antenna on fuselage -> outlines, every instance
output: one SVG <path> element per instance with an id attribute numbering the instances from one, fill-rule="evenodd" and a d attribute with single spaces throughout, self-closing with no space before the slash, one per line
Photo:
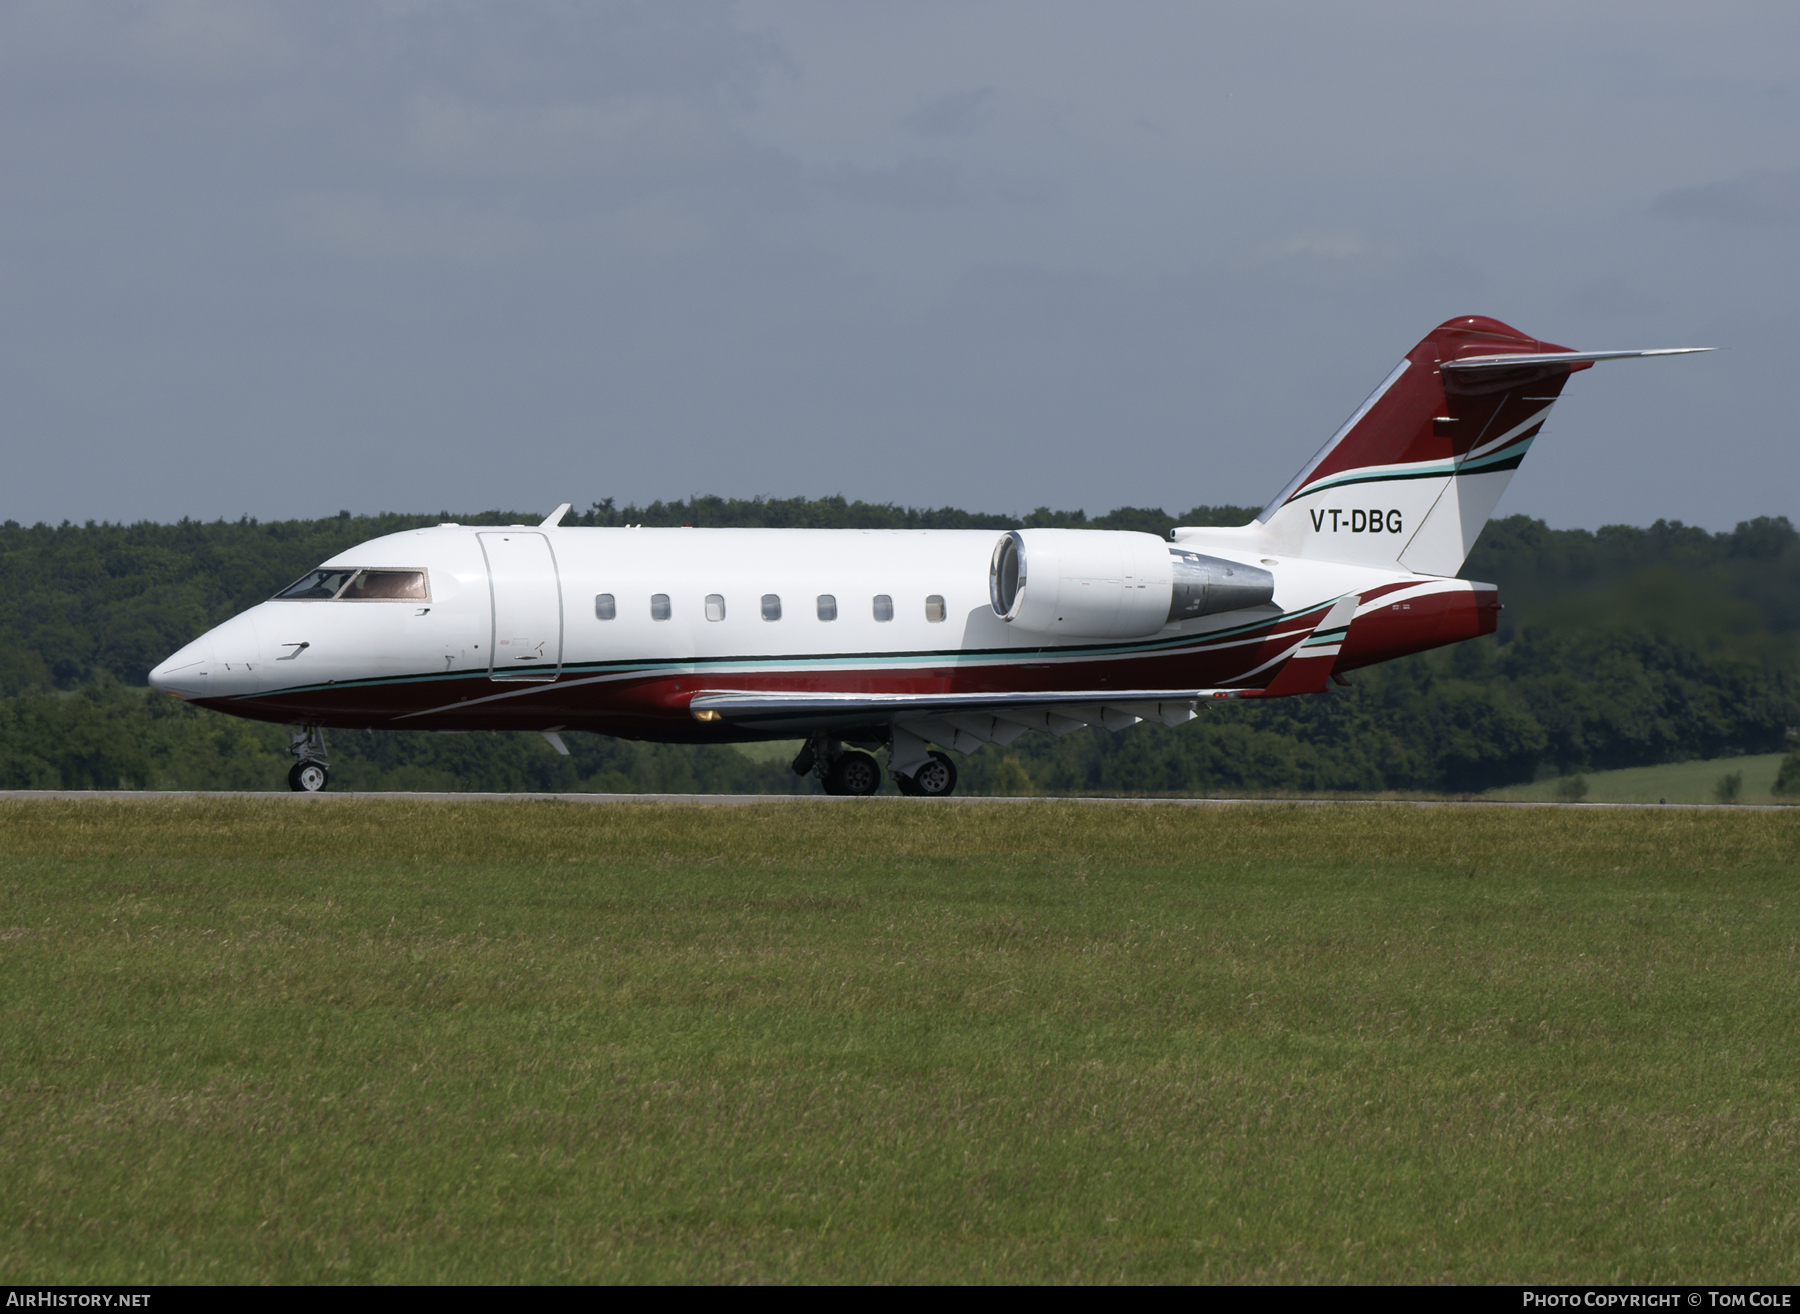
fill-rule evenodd
<path id="1" fill-rule="evenodd" d="M 565 502 L 561 504 L 546 518 L 537 526 L 542 529 L 557 527 L 562 519 L 571 509 L 572 503 Z"/>

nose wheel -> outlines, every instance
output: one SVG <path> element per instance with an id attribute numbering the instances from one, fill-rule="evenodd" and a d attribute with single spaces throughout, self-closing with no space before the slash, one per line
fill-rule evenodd
<path id="1" fill-rule="evenodd" d="M 288 774 L 288 785 L 293 792 L 318 792 L 324 790 L 329 783 L 329 773 L 326 766 L 317 762 L 306 761 L 295 764 Z"/>
<path id="2" fill-rule="evenodd" d="M 326 789 L 329 783 L 328 759 L 322 728 L 315 726 L 296 726 L 290 728 L 290 752 L 296 760 L 287 777 L 290 791 L 313 793 Z"/>

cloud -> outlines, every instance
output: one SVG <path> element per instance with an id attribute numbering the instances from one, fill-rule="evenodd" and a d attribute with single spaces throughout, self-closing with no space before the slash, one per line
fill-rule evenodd
<path id="1" fill-rule="evenodd" d="M 821 171 L 817 177 L 823 186 L 851 200 L 898 209 L 916 209 L 942 207 L 961 203 L 965 198 L 960 168 L 949 161 L 908 157 L 892 168 L 867 169 L 852 165 L 839 165 Z"/>
<path id="2" fill-rule="evenodd" d="M 565 269 L 615 261 L 688 256 L 706 244 L 710 234 L 700 218 L 672 203 L 655 198 L 571 215 L 547 214 L 505 200 L 479 201 L 456 195 L 405 195 L 323 191 L 296 195 L 283 206 L 291 233 L 306 246 L 362 261 L 477 267 L 534 258 L 553 251 Z"/>
<path id="3" fill-rule="evenodd" d="M 1781 171 L 1754 170 L 1730 180 L 1688 186 L 1664 192 L 1651 202 L 1650 213 L 1665 217 L 1695 219 L 1759 226 L 1787 226 L 1800 224 L 1800 168 Z"/>
<path id="4" fill-rule="evenodd" d="M 971 137 L 993 116 L 992 98 L 996 89 L 988 88 L 958 92 L 927 102 L 899 121 L 902 126 L 921 136 L 934 139 Z"/>
<path id="5" fill-rule="evenodd" d="M 1564 309 L 1572 314 L 1600 318 L 1638 318 L 1653 315 L 1667 309 L 1668 303 L 1662 299 L 1635 289 L 1616 276 L 1594 281 L 1572 290 L 1564 300 Z"/>
<path id="6" fill-rule="evenodd" d="M 1300 260 L 1316 260 L 1330 263 L 1363 262 L 1384 256 L 1363 234 L 1349 230 L 1300 231 L 1259 243 L 1246 250 L 1240 258 L 1240 264 L 1253 267 Z"/>
<path id="7" fill-rule="evenodd" d="M 432 96 L 416 98 L 408 114 L 405 163 L 436 179 L 475 185 L 574 187 L 595 196 L 635 196 L 702 190 L 739 195 L 748 192 L 776 205 L 793 199 L 798 189 L 798 168 L 790 158 L 751 143 L 722 116 L 690 98 L 637 95 L 607 100 L 516 105 Z"/>
<path id="8" fill-rule="evenodd" d="M 122 89 L 152 85 L 198 90 L 266 83 L 270 77 L 290 68 L 305 54 L 305 37 L 295 15 L 275 5 L 217 0 L 172 0 L 152 5 L 109 5 L 77 0 L 22 0 L 0 12 L 0 66 L 10 87 L 57 87 L 92 79 L 116 94 Z"/>
<path id="9" fill-rule="evenodd" d="M 433 0 L 171 0 L 153 5 L 96 0 L 23 0 L 0 10 L 0 163 L 10 183 L 0 225 L 25 223 L 48 236 L 34 255 L 39 265 L 104 251 L 123 266 L 143 268 L 146 253 L 191 253 L 197 232 L 224 234 L 240 259 L 284 261 L 296 251 L 328 268 L 339 257 L 354 261 L 361 280 L 372 263 L 487 269 L 500 261 L 566 269 L 752 244 L 758 222 L 796 212 L 810 197 L 799 160 L 748 135 L 743 108 L 787 58 L 767 35 L 740 31 L 725 0 L 671 6 L 554 0 L 443 4 Z M 86 231 L 74 238 L 68 215 L 78 214 Z M 275 286 L 280 263 L 261 266 Z"/>
<path id="10" fill-rule="evenodd" d="M 508 256 L 529 245 L 529 225 L 517 215 L 474 210 L 456 200 L 440 198 L 433 203 L 411 198 L 402 201 L 383 195 L 318 192 L 294 197 L 287 211 L 296 234 L 315 246 L 360 259 L 483 262 Z"/>
<path id="11" fill-rule="evenodd" d="M 1303 230 L 1261 241 L 1240 252 L 1231 269 L 1243 282 L 1269 290 L 1308 295 L 1373 295 L 1379 291 L 1405 288 L 1428 289 L 1440 296 L 1477 294 L 1485 289 L 1485 280 L 1477 270 L 1462 261 L 1403 248 L 1392 242 L 1377 242 L 1354 230 Z"/>
<path id="12" fill-rule="evenodd" d="M 1048 206 L 1060 200 L 1063 194 L 1063 187 L 1052 179 L 1040 176 L 1023 176 L 1000 181 L 994 190 L 1000 199 L 1011 204 L 1026 207 Z"/>

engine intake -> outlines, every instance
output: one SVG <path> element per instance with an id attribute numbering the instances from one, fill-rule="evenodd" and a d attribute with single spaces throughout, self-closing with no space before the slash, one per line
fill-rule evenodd
<path id="1" fill-rule="evenodd" d="M 1152 534 L 1123 531 L 1028 529 L 1007 532 L 995 546 L 990 572 L 990 599 L 996 615 L 1028 632 L 1084 638 L 1143 637 L 1157 632 L 1169 623 L 1272 601 L 1275 577 L 1265 570 L 1173 547 Z"/>

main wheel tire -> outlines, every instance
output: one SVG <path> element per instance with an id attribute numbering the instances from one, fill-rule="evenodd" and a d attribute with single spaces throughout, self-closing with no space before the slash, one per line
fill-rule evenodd
<path id="1" fill-rule="evenodd" d="M 917 770 L 911 778 L 908 793 L 918 797 L 944 797 L 953 793 L 957 780 L 956 768 L 950 757 L 942 751 L 932 750 L 930 754 L 931 760 Z"/>
<path id="2" fill-rule="evenodd" d="M 867 796 L 878 792 L 882 778 L 880 766 L 873 756 L 859 751 L 848 751 L 841 754 L 832 764 L 825 781 L 827 793 L 842 795 Z"/>
<path id="3" fill-rule="evenodd" d="M 329 773 L 325 766 L 316 762 L 304 761 L 296 764 L 288 773 L 288 782 L 291 790 L 295 792 L 318 792 L 323 790 L 329 785 Z"/>

